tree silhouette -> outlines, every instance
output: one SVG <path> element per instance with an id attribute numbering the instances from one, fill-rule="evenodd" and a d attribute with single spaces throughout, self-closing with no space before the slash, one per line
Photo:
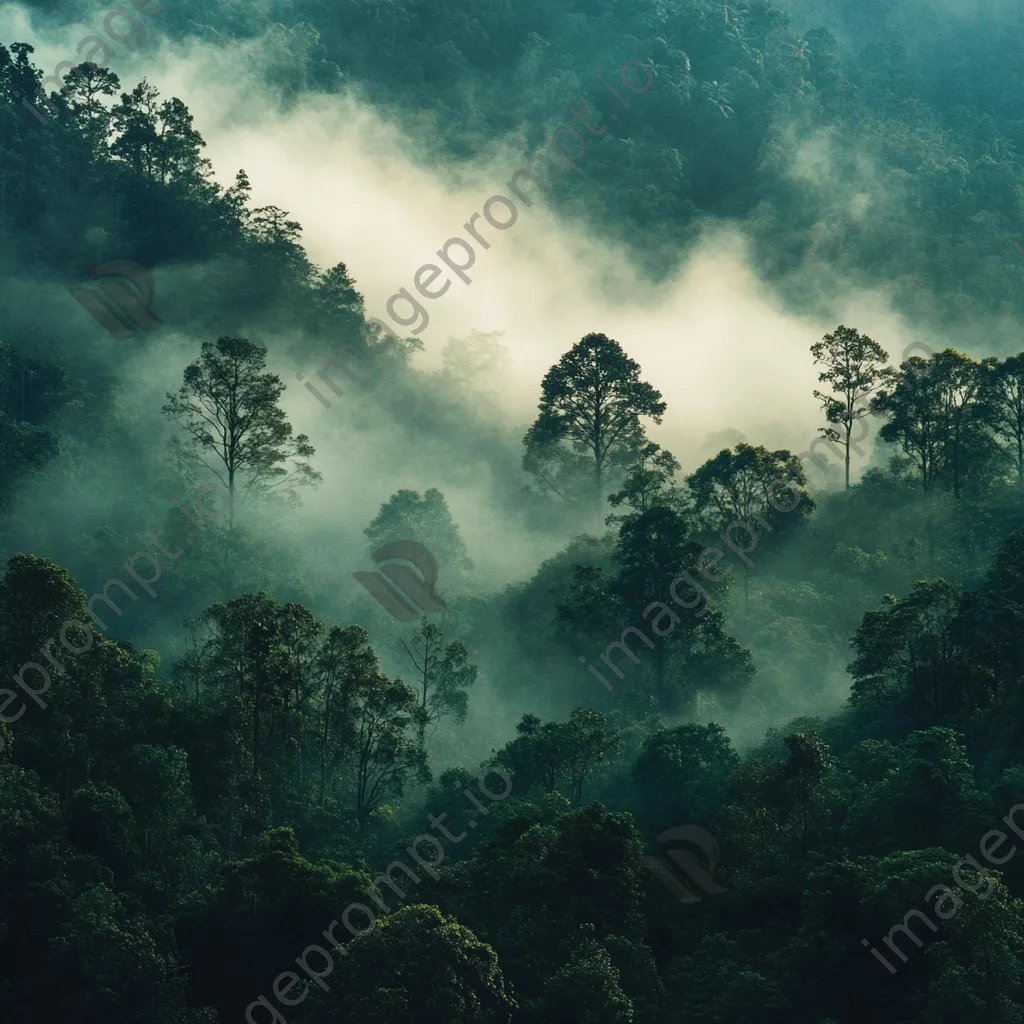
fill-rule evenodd
<path id="1" fill-rule="evenodd" d="M 622 469 L 634 460 L 647 441 L 639 417 L 648 416 L 660 424 L 666 405 L 658 391 L 640 379 L 640 366 L 626 355 L 619 344 L 602 334 L 587 334 L 544 375 L 538 418 L 525 436 L 523 466 L 546 487 L 570 500 L 574 482 L 571 478 L 588 466 L 592 482 L 590 489 L 595 508 L 600 509 L 605 499 L 605 481 L 611 472 Z"/>
<path id="2" fill-rule="evenodd" d="M 828 422 L 842 426 L 842 434 L 832 428 L 819 428 L 826 440 L 843 442 L 845 453 L 845 489 L 850 490 L 850 464 L 851 436 L 854 424 L 869 414 L 870 408 L 865 400 L 880 387 L 892 381 L 896 373 L 887 367 L 888 355 L 881 346 L 855 329 L 840 325 L 834 333 L 826 334 L 822 340 L 810 347 L 816 363 L 824 363 L 825 369 L 819 374 L 818 381 L 832 385 L 832 394 L 815 390 L 814 395 L 820 401 Z"/>
<path id="3" fill-rule="evenodd" d="M 992 373 L 987 375 L 984 397 L 987 418 L 996 436 L 1008 444 L 1017 475 L 1018 486 L 1024 489 L 1024 352 L 995 364 Z"/>
<path id="4" fill-rule="evenodd" d="M 374 550 L 383 545 L 405 540 L 413 540 L 427 548 L 436 559 L 446 578 L 457 579 L 473 568 L 473 564 L 443 495 L 437 488 L 430 488 L 421 496 L 419 492 L 408 489 L 399 490 L 382 505 L 377 514 L 364 531 Z"/>
<path id="5" fill-rule="evenodd" d="M 183 464 L 203 464 L 225 485 L 229 496 L 229 523 L 234 523 L 236 489 L 242 480 L 242 493 L 279 494 L 287 489 L 288 500 L 295 502 L 294 487 L 315 485 L 322 477 L 305 461 L 315 453 L 306 435 L 292 436 L 292 428 L 278 402 L 285 388 L 277 375 L 265 373 L 266 349 L 243 338 L 223 336 L 215 343 L 203 342 L 201 357 L 184 369 L 182 388 L 175 394 L 169 393 L 162 411 L 184 429 L 186 438 L 172 438 L 172 449 Z"/>
<path id="6" fill-rule="evenodd" d="M 891 388 L 882 390 L 871 400 L 871 409 L 888 419 L 879 432 L 883 440 L 900 444 L 906 454 L 913 458 L 921 472 L 924 491 L 929 494 L 940 480 L 952 490 L 954 498 L 959 498 L 969 465 L 975 461 L 980 467 L 988 429 L 987 408 L 983 400 L 993 360 L 978 362 L 953 349 L 945 349 L 926 360 L 913 356 L 903 365 Z"/>
<path id="7" fill-rule="evenodd" d="M 478 669 L 469 663 L 469 652 L 461 641 L 453 640 L 445 644 L 442 629 L 435 624 L 424 622 L 422 627 L 412 638 L 411 645 L 401 642 L 416 670 L 416 687 L 418 691 L 417 719 L 419 743 L 424 746 L 426 729 L 430 724 L 435 727 L 442 718 L 452 716 L 460 725 L 465 722 L 468 706 L 466 688 L 475 682 Z"/>
<path id="8" fill-rule="evenodd" d="M 781 507 L 790 510 L 774 516 L 783 531 L 801 522 L 815 507 L 814 500 L 804 487 L 806 478 L 799 459 L 786 450 L 770 451 L 763 447 L 741 443 L 732 450 L 724 449 L 688 477 L 686 481 L 694 497 L 699 517 L 713 530 L 730 530 L 733 524 L 746 524 L 748 529 L 755 530 L 752 520 L 760 521 L 763 530 L 765 518 Z M 745 558 L 743 572 L 745 607 L 749 607 L 749 567 Z M 797 499 L 796 504 L 790 507 L 793 494 Z"/>

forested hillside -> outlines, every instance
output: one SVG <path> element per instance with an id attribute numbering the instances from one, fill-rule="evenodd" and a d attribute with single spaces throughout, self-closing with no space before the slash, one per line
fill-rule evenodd
<path id="1" fill-rule="evenodd" d="M 573 0 L 563 6 L 527 0 L 158 4 L 140 0 L 54 79 L 31 34 L 11 35 L 0 11 L 0 647 L 7 688 L 0 688 L 0 1018 L 21 1023 L 478 1024 L 1021 1024 L 1024 1020 L 1024 746 L 1024 249 L 1024 133 L 1016 56 L 1024 39 L 1022 10 L 966 4 Z M 734 233 L 779 318 L 739 341 L 752 360 L 783 330 L 823 323 L 794 366 L 779 352 L 747 419 L 703 418 L 665 398 L 701 354 L 696 311 L 658 366 L 636 358 L 644 328 L 625 299 L 616 325 L 526 339 L 477 330 L 442 343 L 388 306 L 373 313 L 343 251 L 319 266 L 270 166 L 214 166 L 190 102 L 116 66 L 126 47 L 144 70 L 142 33 L 161 68 L 190 69 L 189 90 L 222 73 L 188 56 L 215 46 L 263 82 L 250 101 L 285 122 L 312 101 L 369 109 L 409 141 L 409 163 L 456 184 L 503 140 L 550 175 L 557 123 L 615 126 L 586 152 L 585 176 L 527 181 L 527 196 L 602 254 L 624 249 L 643 280 L 664 289 L 723 232 Z M 18 6 L 16 16 L 68 55 L 112 10 L 67 2 Z M 525 413 L 508 395 L 525 340 L 546 354 Z M 814 381 L 798 409 L 775 393 L 796 372 Z M 410 309 L 440 285 L 402 270 Z M 779 447 L 778 433 L 815 415 L 802 447 Z M 713 411 L 737 384 L 701 378 Z M 254 201 L 255 186 L 280 189 L 280 206 Z M 880 335 L 879 308 L 902 327 Z"/>

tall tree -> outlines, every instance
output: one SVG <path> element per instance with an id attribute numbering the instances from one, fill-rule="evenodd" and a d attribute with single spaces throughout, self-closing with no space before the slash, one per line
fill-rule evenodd
<path id="1" fill-rule="evenodd" d="M 549 794 L 564 781 L 573 806 L 580 806 L 584 787 L 605 761 L 620 748 L 619 731 L 609 724 L 604 714 L 578 705 L 565 722 L 552 721 L 542 724 L 537 715 L 525 714 L 517 727 L 517 737 L 496 753 L 494 762 L 510 770 L 517 792 L 524 794 L 537 785 Z"/>
<path id="2" fill-rule="evenodd" d="M 621 470 L 634 460 L 647 441 L 639 418 L 646 415 L 659 425 L 666 406 L 659 392 L 640 379 L 640 366 L 627 356 L 619 344 L 602 334 L 587 334 L 544 375 L 538 418 L 525 436 L 523 466 L 546 487 L 571 500 L 574 475 L 589 466 L 592 499 L 599 510 L 604 505 L 606 480 L 613 470 Z"/>
<path id="3" fill-rule="evenodd" d="M 971 465 L 983 463 L 987 432 L 987 408 L 983 400 L 992 360 L 978 362 L 952 349 L 945 349 L 926 360 L 914 356 L 902 365 L 892 387 L 880 390 L 871 401 L 871 410 L 888 419 L 879 432 L 884 441 L 900 444 L 904 452 L 914 460 L 920 472 L 924 491 L 930 494 L 939 482 L 951 490 L 955 499 L 960 497 L 965 478 Z"/>
<path id="4" fill-rule="evenodd" d="M 988 420 L 996 437 L 1006 443 L 1016 470 L 1018 486 L 1024 489 L 1024 352 L 994 364 L 992 372 L 987 375 L 984 399 Z"/>
<path id="5" fill-rule="evenodd" d="M 300 242 L 301 223 L 288 219 L 288 212 L 272 205 L 253 210 L 250 225 L 252 239 L 261 250 L 261 254 L 269 259 L 271 265 L 287 271 L 299 282 L 307 283 L 313 271 Z M 339 275 L 328 271 L 328 288 L 343 283 Z"/>
<path id="6" fill-rule="evenodd" d="M 315 305 L 331 318 L 337 318 L 340 324 L 357 331 L 362 328 L 365 310 L 363 297 L 358 291 L 345 263 L 340 262 L 324 271 L 315 271 L 313 275 L 311 296 Z"/>
<path id="7" fill-rule="evenodd" d="M 611 585 L 620 607 L 630 619 L 643 612 L 645 619 L 652 609 L 651 600 L 667 600 L 674 579 L 693 567 L 702 550 L 699 544 L 688 538 L 688 525 L 677 513 L 664 506 L 654 506 L 647 512 L 628 518 L 620 528 L 614 559 L 621 568 Z M 679 701 L 688 708 L 696 697 L 695 678 L 678 664 L 678 657 L 689 645 L 685 642 L 700 630 L 695 614 L 682 611 L 681 622 L 666 604 L 663 611 L 652 617 L 655 626 L 667 615 L 671 624 L 667 635 L 657 641 L 650 655 L 654 669 L 654 688 L 659 707 L 664 711 L 673 710 Z M 664 632 L 662 622 L 657 631 Z"/>
<path id="8" fill-rule="evenodd" d="M 899 375 L 889 388 L 882 389 L 870 402 L 871 411 L 888 419 L 878 433 L 885 442 L 899 444 L 904 453 L 912 459 L 920 475 L 923 490 L 926 494 L 932 492 L 942 466 L 943 428 L 939 406 L 935 396 L 935 387 L 928 374 L 929 361 L 919 356 L 913 356 L 901 365 Z"/>
<path id="9" fill-rule="evenodd" d="M 621 527 L 614 555 L 619 570 L 612 574 L 597 566 L 576 565 L 565 599 L 556 606 L 555 624 L 575 654 L 582 648 L 607 645 L 601 661 L 612 668 L 611 651 L 620 646 L 619 662 L 627 658 L 638 668 L 626 667 L 630 674 L 635 672 L 643 687 L 631 683 L 632 700 L 641 694 L 665 714 L 694 713 L 701 692 L 732 700 L 748 687 L 754 675 L 751 655 L 724 631 L 722 611 L 706 605 L 705 592 L 690 594 L 691 584 L 685 586 L 686 599 L 674 595 L 686 572 L 695 580 L 700 574 L 695 567 L 703 548 L 686 536 L 686 524 L 673 509 L 656 505 L 645 514 L 628 517 Z M 627 627 L 640 634 L 633 644 L 642 657 L 623 642 L 628 636 L 621 628 L 632 621 L 639 625 Z M 620 666 L 611 669 L 620 679 L 626 678 Z"/>
<path id="10" fill-rule="evenodd" d="M 254 796 L 252 815 L 256 833 L 261 832 L 272 792 L 302 791 L 303 727 L 313 691 L 313 670 L 323 626 L 300 604 L 282 604 L 263 592 L 242 596 L 210 608 L 205 615 L 212 629 L 203 658 L 212 682 L 221 688 L 224 699 L 237 703 L 240 713 L 236 727 L 243 737 Z"/>
<path id="11" fill-rule="evenodd" d="M 460 725 L 465 722 L 468 709 L 467 687 L 475 682 L 478 670 L 476 666 L 469 664 L 469 651 L 461 641 L 452 640 L 445 644 L 442 629 L 436 624 L 424 622 L 423 627 L 412 636 L 411 646 L 403 640 L 402 644 L 416 670 L 416 687 L 418 694 L 417 722 L 419 743 L 423 747 L 427 726 L 435 726 L 442 718 L 452 716 Z"/>
<path id="12" fill-rule="evenodd" d="M 83 126 L 83 130 L 93 154 L 98 159 L 106 156 L 112 125 L 110 109 L 100 102 L 99 96 L 114 96 L 120 84 L 119 77 L 107 68 L 91 63 L 82 63 L 64 78 L 66 92 L 76 117 Z"/>
<path id="13" fill-rule="evenodd" d="M 517 736 L 498 751 L 494 758 L 494 763 L 507 768 L 513 777 L 515 788 L 519 794 L 525 794 L 538 785 L 546 793 L 551 793 L 557 787 L 559 780 L 565 773 L 565 753 L 558 741 L 558 722 L 541 723 L 539 716 L 526 713 L 516 727 Z"/>
<path id="14" fill-rule="evenodd" d="M 866 335 L 862 335 L 855 329 L 840 325 L 834 333 L 827 334 L 810 348 L 816 362 L 824 364 L 825 369 L 819 374 L 819 381 L 831 385 L 831 394 L 815 390 L 813 395 L 820 401 L 828 422 L 841 425 L 842 433 L 831 427 L 820 428 L 824 437 L 832 441 L 842 441 L 845 452 L 845 489 L 850 489 L 850 467 L 851 435 L 856 422 L 869 414 L 869 407 L 864 399 L 893 378 L 894 372 L 888 365 L 888 355 L 882 347 Z"/>
<path id="15" fill-rule="evenodd" d="M 319 803 L 324 807 L 329 787 L 329 773 L 350 761 L 355 739 L 354 706 L 355 695 L 372 683 L 379 671 L 378 658 L 369 643 L 369 634 L 361 626 L 331 628 L 317 655 L 316 667 L 318 676 L 317 741 L 319 764 Z"/>
<path id="16" fill-rule="evenodd" d="M 266 349 L 241 337 L 223 336 L 215 343 L 203 342 L 201 357 L 185 368 L 182 385 L 177 394 L 168 393 L 162 411 L 183 428 L 187 438 L 172 438 L 172 448 L 185 464 L 204 464 L 225 485 L 229 495 L 229 523 L 234 523 L 236 487 L 243 480 L 243 493 L 277 494 L 286 489 L 288 498 L 294 501 L 295 486 L 314 485 L 322 478 L 306 461 L 315 451 L 304 433 L 293 437 L 293 430 L 278 402 L 286 387 L 277 375 L 265 372 Z"/>
<path id="17" fill-rule="evenodd" d="M 798 806 L 802 838 L 802 851 L 805 857 L 808 851 L 809 827 L 812 808 L 820 792 L 822 781 L 835 763 L 827 744 L 817 734 L 797 732 L 786 737 L 784 741 L 789 751 L 789 757 L 783 773 Z"/>
<path id="18" fill-rule="evenodd" d="M 618 731 L 609 725 L 603 713 L 582 707 L 576 707 L 561 730 L 566 750 L 565 759 L 569 781 L 572 805 L 577 808 L 582 804 L 584 786 L 591 780 L 601 764 L 619 749 L 620 743 Z"/>
<path id="19" fill-rule="evenodd" d="M 137 176 L 162 185 L 177 182 L 193 187 L 202 186 L 211 174 L 211 162 L 199 154 L 206 144 L 193 126 L 194 118 L 182 101 L 176 97 L 159 103 L 159 91 L 143 79 L 131 92 L 121 94 L 121 105 L 112 109 L 111 116 L 113 127 L 121 133 L 110 147 L 111 154 L 123 160 Z M 103 78 L 94 83 L 102 88 L 105 84 Z"/>
<path id="20" fill-rule="evenodd" d="M 932 356 L 929 374 L 935 385 L 945 428 L 943 470 L 955 498 L 959 498 L 966 473 L 985 442 L 987 431 L 984 406 L 981 401 L 985 383 L 994 361 L 989 359 L 978 362 L 952 349 L 947 349 Z"/>
<path id="21" fill-rule="evenodd" d="M 401 794 L 409 781 L 428 782 L 431 777 L 424 749 L 406 735 L 416 720 L 417 695 L 408 685 L 398 679 L 392 680 L 376 672 L 361 674 L 351 695 L 354 726 L 353 758 L 355 773 L 355 811 L 360 826 L 365 825 L 370 815 L 387 796 Z"/>

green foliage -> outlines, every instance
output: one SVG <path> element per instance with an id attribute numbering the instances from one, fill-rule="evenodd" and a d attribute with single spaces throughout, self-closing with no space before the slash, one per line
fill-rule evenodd
<path id="1" fill-rule="evenodd" d="M 627 356 L 620 345 L 603 334 L 587 334 L 544 375 L 538 418 L 524 437 L 523 467 L 545 488 L 570 501 L 584 500 L 587 491 L 599 510 L 606 498 L 606 480 L 617 478 L 648 444 L 639 418 L 646 415 L 659 425 L 666 406 L 657 390 L 640 379 L 641 366 Z"/>
<path id="2" fill-rule="evenodd" d="M 880 703 L 899 708 L 914 725 L 949 721 L 951 716 L 984 705 L 991 697 L 992 677 L 972 663 L 963 647 L 956 624 L 963 596 L 959 587 L 940 579 L 916 581 L 909 595 L 898 599 L 888 594 L 881 609 L 867 612 L 852 642 L 858 656 L 848 669 L 854 678 L 851 694 L 852 701 Z"/>
<path id="3" fill-rule="evenodd" d="M 395 493 L 385 502 L 364 532 L 369 540 L 372 549 L 397 541 L 412 540 L 425 546 L 437 560 L 442 580 L 462 578 L 473 566 L 442 492 L 431 487 L 422 496 L 416 491 L 403 489 Z"/>
<path id="4" fill-rule="evenodd" d="M 453 717 L 461 726 L 466 720 L 469 699 L 465 689 L 476 681 L 477 667 L 469 664 L 469 651 L 459 640 L 453 640 L 445 644 L 442 630 L 436 624 L 425 622 L 412 638 L 412 648 L 402 642 L 416 671 L 415 688 L 418 694 L 417 720 L 420 746 L 424 743 L 427 726 L 435 727 L 445 717 Z"/>
<path id="5" fill-rule="evenodd" d="M 619 972 L 613 965 L 608 952 L 591 939 L 572 950 L 569 962 L 554 973 L 545 985 L 545 994 L 540 1007 L 535 1011 L 539 1020 L 557 1022 L 569 1019 L 585 1024 L 633 1024 L 634 1017 L 632 1004 L 621 988 Z"/>
<path id="6" fill-rule="evenodd" d="M 825 335 L 823 339 L 810 347 L 816 363 L 823 363 L 825 368 L 819 375 L 819 381 L 831 385 L 832 393 L 825 393 L 815 390 L 814 395 L 821 403 L 826 421 L 842 426 L 842 435 L 832 427 L 820 429 L 824 437 L 831 441 L 844 441 L 845 487 L 850 489 L 850 452 L 854 425 L 869 413 L 869 407 L 865 402 L 868 396 L 891 379 L 894 373 L 887 365 L 888 355 L 878 343 L 854 329 L 840 325 L 835 332 Z"/>
<path id="7" fill-rule="evenodd" d="M 413 842 L 445 842 L 436 880 L 336 956 L 329 983 L 280 1015 L 294 1024 L 429 1024 L 776 1024 L 1020 1024 L 1024 1019 L 1024 862 L 1016 856 L 1024 775 L 1024 525 L 1024 354 L 1010 354 L 1024 293 L 1004 236 L 1018 233 L 1024 182 L 1017 64 L 1024 14 L 999 5 L 919 13 L 903 2 L 659 0 L 468 4 L 294 0 L 290 28 L 266 5 L 167 9 L 159 24 L 175 42 L 198 35 L 258 48 L 251 65 L 291 108 L 314 92 L 370 95 L 431 167 L 486 154 L 523 124 L 527 155 L 543 153 L 555 111 L 586 105 L 596 125 L 614 108 L 596 73 L 639 53 L 654 85 L 586 156 L 587 193 L 557 185 L 545 199 L 599 241 L 620 244 L 640 280 L 674 280 L 684 251 L 712 223 L 744 234 L 754 269 L 798 315 L 829 323 L 836 297 L 879 287 L 916 335 L 954 346 L 887 371 L 884 346 L 844 325 L 813 346 L 832 455 L 857 450 L 869 410 L 885 419 L 867 470 L 840 495 L 813 493 L 796 458 L 714 424 L 726 449 L 679 480 L 680 462 L 645 433 L 667 410 L 660 392 L 607 334 L 586 334 L 543 377 L 538 417 L 525 436 L 490 409 L 505 372 L 493 335 L 451 343 L 438 374 L 413 369 L 417 339 L 383 339 L 340 255 L 314 266 L 288 209 L 253 205 L 248 173 L 218 185 L 188 106 L 97 64 L 81 64 L 32 112 L 42 77 L 25 42 L 0 47 L 0 540 L 0 668 L 0 1016 L 14 1021 L 197 1024 L 235 1020 L 332 925 Z M 179 495 L 203 464 L 230 490 L 267 494 L 320 479 L 273 367 L 317 363 L 340 342 L 376 355 L 389 376 L 355 430 L 341 426 L 333 473 L 358 436 L 385 418 L 409 460 L 385 447 L 380 463 L 405 474 L 364 533 L 372 547 L 413 538 L 433 552 L 456 591 L 445 627 L 355 623 L 365 611 L 337 582 L 363 559 L 330 518 L 330 542 L 307 551 L 314 508 L 283 523 L 270 503 L 230 529 L 207 528 L 208 554 L 177 562 L 193 533 L 178 510 L 165 519 L 159 597 L 93 630 L 86 596 L 148 539 L 153 495 Z M 115 253 L 131 255 L 161 276 L 158 306 L 205 343 L 166 409 L 182 429 L 188 467 L 164 465 L 136 366 L 149 362 L 149 335 L 120 349 L 57 291 Z M 685 822 L 705 825 L 719 841 L 724 891 L 681 906 L 644 867 L 644 840 Z M 421 492 L 420 458 L 456 438 L 458 471 L 476 482 L 490 550 L 475 568 L 439 487 Z M 758 527 L 758 563 L 737 609 L 729 554 L 711 579 L 698 569 L 701 542 L 740 521 Z M 884 940 L 914 907 L 934 914 L 940 889 L 954 909 L 894 956 Z M 510 798 L 485 805 L 476 767 L 485 754 L 513 780 Z M 36 702 L 17 676 L 32 661 L 50 678 Z M 395 679 L 404 642 L 418 677 Z M 993 829 L 1010 858 L 990 860 Z M 866 946 L 895 958 L 893 975 Z M 608 692 L 583 663 L 611 675 Z M 519 464 L 542 494 L 523 490 Z M 457 840 L 434 828 L 441 811 Z M 693 429 L 685 409 L 670 429 Z M 696 373 L 684 348 L 678 373 Z"/>
<path id="8" fill-rule="evenodd" d="M 879 432 L 883 440 L 900 445 L 905 454 L 914 460 L 925 494 L 940 486 L 958 498 L 976 470 L 985 471 L 990 442 L 985 397 L 988 390 L 986 382 L 992 371 L 993 360 L 978 362 L 952 349 L 946 349 L 927 360 L 914 356 L 906 362 L 890 388 L 882 389 L 871 402 L 871 409 L 888 420 Z"/>
<path id="9" fill-rule="evenodd" d="M 736 701 L 751 685 L 755 669 L 748 653 L 725 631 L 722 613 L 709 608 L 701 590 L 690 596 L 693 586 L 683 575 L 696 579 L 701 546 L 689 537 L 685 521 L 669 507 L 656 504 L 646 512 L 624 517 L 613 557 L 619 568 L 614 576 L 597 566 L 576 566 L 565 601 L 558 606 L 554 621 L 568 631 L 568 639 L 597 648 L 612 658 L 610 645 L 621 641 L 623 624 L 643 620 L 636 628 L 645 636 L 632 639 L 633 647 L 645 652 L 650 648 L 650 661 L 641 665 L 638 655 L 619 652 L 618 662 L 628 659 L 633 691 L 644 685 L 661 712 L 678 713 L 692 709 L 701 693 L 715 694 L 726 702 Z M 665 601 L 671 599 L 678 612 Z"/>
<path id="10" fill-rule="evenodd" d="M 517 727 L 518 737 L 495 754 L 495 762 L 508 768 L 518 792 L 525 793 L 538 786 L 547 794 L 564 784 L 574 807 L 582 803 L 583 788 L 603 763 L 619 748 L 619 737 L 600 712 L 577 707 L 566 722 L 550 722 L 542 724 L 537 716 L 526 714 Z"/>
<path id="11" fill-rule="evenodd" d="M 664 505 L 682 512 L 683 499 L 671 480 L 681 467 L 672 454 L 654 442 L 648 442 L 638 451 L 636 463 L 630 468 L 623 482 L 623 489 L 607 497 L 609 502 L 615 508 L 624 504 L 632 511 L 623 516 L 611 514 L 606 519 L 606 525 L 621 522 L 626 522 L 639 515 L 644 515 L 657 505 Z"/>
<path id="12" fill-rule="evenodd" d="M 652 818 L 652 828 L 660 829 L 679 822 L 707 821 L 716 809 L 724 793 L 729 777 L 740 761 L 723 727 L 715 723 L 705 725 L 687 724 L 660 730 L 647 737 L 632 769 L 639 805 Z"/>
<path id="13" fill-rule="evenodd" d="M 278 403 L 285 387 L 276 375 L 264 373 L 267 350 L 243 338 L 223 336 L 215 343 L 203 342 L 201 357 L 184 369 L 182 386 L 176 394 L 168 393 L 163 412 L 182 427 L 187 439 L 172 438 L 172 448 L 184 465 L 204 465 L 221 481 L 230 496 L 229 515 L 233 522 L 236 487 L 242 495 L 283 493 L 294 499 L 294 486 L 315 484 L 321 477 L 304 461 L 315 453 L 305 434 L 295 435 Z"/>
<path id="14" fill-rule="evenodd" d="M 289 826 L 268 830 L 260 839 L 253 856 L 225 864 L 202 890 L 198 890 L 177 914 L 177 934 L 189 966 L 193 1000 L 217 1008 L 223 1019 L 236 1015 L 262 992 L 269 992 L 273 981 L 311 942 L 324 941 L 321 934 L 349 903 L 364 901 L 372 879 L 367 874 L 336 862 L 314 864 L 301 855 L 294 831 Z M 337 971 L 347 970 L 347 964 L 343 959 Z M 343 929 L 336 933 L 340 940 L 347 935 Z"/>
<path id="15" fill-rule="evenodd" d="M 493 949 L 476 937 L 470 929 L 449 918 L 432 906 L 414 905 L 403 908 L 385 920 L 370 935 L 354 943 L 342 986 L 324 1009 L 311 1017 L 312 1024 L 335 1024 L 355 1016 L 373 1024 L 384 1024 L 405 1017 L 435 1021 L 439 1024 L 509 1024 L 518 1005 L 507 986 Z"/>

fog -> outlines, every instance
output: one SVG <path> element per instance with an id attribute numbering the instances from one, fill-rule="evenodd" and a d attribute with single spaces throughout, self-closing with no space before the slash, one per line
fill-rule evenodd
<path id="1" fill-rule="evenodd" d="M 686 474 L 741 436 L 768 447 L 804 452 L 823 424 L 809 347 L 839 323 L 853 324 L 883 344 L 896 364 L 907 346 L 924 344 L 935 351 L 952 342 L 933 324 L 915 326 L 894 310 L 892 287 L 850 277 L 815 253 L 787 275 L 781 287 L 763 282 L 755 269 L 749 235 L 733 221 L 710 218 L 656 283 L 638 271 L 631 248 L 610 241 L 597 216 L 573 218 L 554 211 L 539 194 L 531 207 L 518 203 L 518 219 L 504 232 L 479 222 L 491 248 L 476 247 L 469 285 L 454 277 L 443 297 L 422 301 L 430 320 L 417 335 L 424 349 L 412 357 L 418 389 L 455 409 L 444 422 L 424 423 L 421 415 L 386 409 L 374 396 L 349 387 L 325 409 L 294 377 L 311 379 L 333 350 L 329 339 L 303 339 L 309 359 L 299 361 L 258 331 L 249 335 L 269 348 L 271 368 L 289 385 L 283 404 L 297 432 L 309 434 L 323 481 L 297 511 L 264 526 L 269 544 L 301 575 L 330 567 L 347 599 L 323 598 L 339 616 L 352 598 L 352 551 L 368 550 L 361 532 L 387 498 L 400 488 L 442 490 L 473 560 L 475 592 L 493 592 L 531 577 L 540 562 L 562 550 L 573 533 L 604 530 L 600 519 L 537 525 L 509 506 L 508 495 L 523 483 L 519 440 L 534 418 L 543 374 L 584 334 L 600 331 L 619 342 L 669 404 L 662 425 L 649 424 L 649 436 L 677 455 Z M 360 86 L 345 86 L 336 97 L 309 93 L 286 97 L 266 80 L 289 35 L 277 28 L 249 41 L 197 38 L 169 42 L 154 16 L 143 46 L 110 62 L 127 90 L 143 76 L 166 97 L 179 96 L 193 114 L 217 182 L 228 188 L 241 167 L 252 181 L 252 208 L 274 204 L 302 225 L 302 242 L 311 260 L 322 268 L 344 261 L 365 300 L 366 315 L 388 322 L 387 303 L 454 236 L 468 237 L 463 226 L 490 196 L 509 192 L 506 183 L 529 156 L 523 141 L 540 126 L 527 124 L 486 147 L 479 159 L 450 162 L 438 157 L 434 116 L 397 113 Z M 137 342 L 109 344 L 109 370 L 120 381 L 120 414 L 140 424 L 147 459 L 160 465 L 169 430 L 159 408 L 206 337 L 176 313 L 176 300 L 212 271 L 202 264 L 153 267 L 163 331 Z M 792 138 L 786 174 L 827 215 L 813 231 L 824 251 L 844 226 L 866 230 L 903 202 L 867 155 L 846 168 L 829 131 Z M 68 56 L 96 19 L 59 29 L 7 4 L 0 11 L 0 27 L 7 38 L 42 39 L 34 58 L 46 69 Z M 446 344 L 477 332 L 501 337 L 503 364 L 459 382 L 444 373 Z M 124 488 L 115 452 L 98 460 L 77 495 L 81 526 L 104 527 L 109 494 Z M 585 210 L 590 181 L 585 154 L 578 175 L 566 167 L 551 191 L 570 190 Z M 1012 323 L 993 320 L 975 326 L 988 345 L 1011 332 Z M 171 494 L 142 498 L 146 518 L 159 519 Z M 588 153 L 622 145 L 612 131 L 588 142 Z M 791 296 L 813 293 L 815 314 L 793 311 Z M 551 109 L 544 135 L 570 120 L 566 110 Z M 152 634 L 171 645 L 176 624 L 164 623 Z M 828 684 L 839 702 L 846 680 L 837 672 Z M 49 290 L 22 284 L 42 306 Z M 870 449 L 853 463 L 855 478 L 871 459 Z M 954 341 L 970 351 L 975 339 L 959 334 Z"/>

